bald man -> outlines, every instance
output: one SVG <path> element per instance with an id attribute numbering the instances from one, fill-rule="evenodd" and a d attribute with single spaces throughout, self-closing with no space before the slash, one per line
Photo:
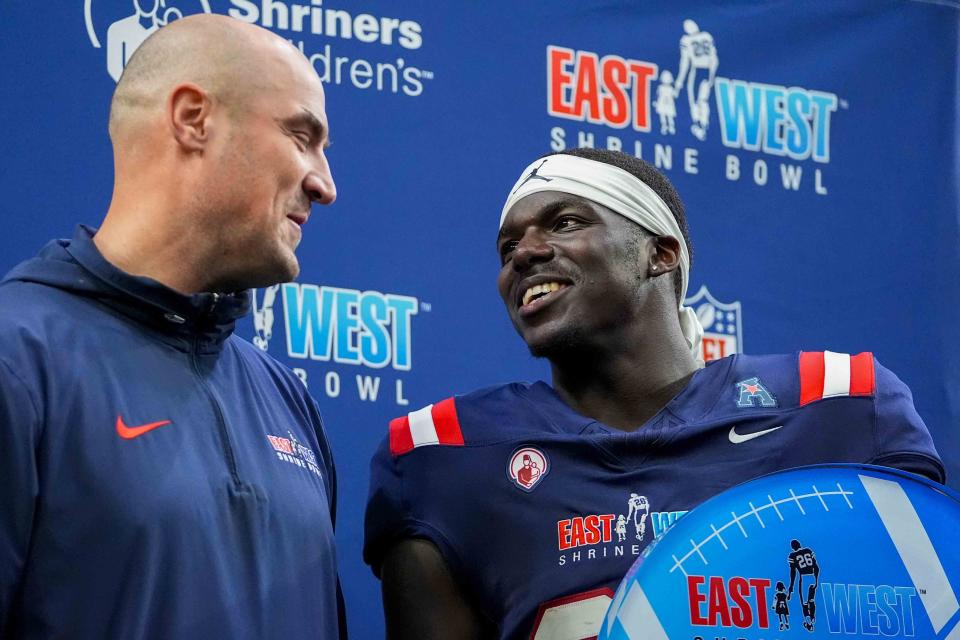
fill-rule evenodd
<path id="1" fill-rule="evenodd" d="M 232 333 L 235 322 L 250 309 L 247 289 L 291 280 L 299 271 L 295 250 L 313 203 L 331 204 L 337 195 L 325 155 L 328 133 L 323 87 L 309 62 L 290 44 L 265 30 L 220 16 L 196 16 L 174 22 L 150 36 L 130 60 L 113 96 L 109 128 L 115 154 L 115 185 L 109 209 L 98 231 L 81 225 L 70 240 L 51 241 L 37 257 L 18 265 L 0 284 L 0 638 L 336 638 L 343 634 L 333 533 L 335 482 L 332 459 L 316 405 L 295 375 Z"/>

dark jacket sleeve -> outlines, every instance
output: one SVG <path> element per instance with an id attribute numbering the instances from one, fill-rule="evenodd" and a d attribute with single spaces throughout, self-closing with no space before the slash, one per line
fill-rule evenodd
<path id="1" fill-rule="evenodd" d="M 10 623 L 25 566 L 33 524 L 39 485 L 36 448 L 40 435 L 40 409 L 24 382 L 4 360 L 0 359 L 0 637 L 5 637 L 5 630 Z"/>
<path id="2" fill-rule="evenodd" d="M 910 389 L 892 372 L 875 361 L 876 380 L 875 417 L 875 455 L 868 463 L 891 467 L 922 475 L 941 483 L 946 480 L 944 467 L 928 429 L 916 410 Z"/>

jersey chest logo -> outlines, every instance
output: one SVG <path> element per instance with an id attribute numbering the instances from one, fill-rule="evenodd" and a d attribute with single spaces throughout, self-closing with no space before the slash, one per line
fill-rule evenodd
<path id="1" fill-rule="evenodd" d="M 507 475 L 519 489 L 528 492 L 532 491 L 543 479 L 549 471 L 550 464 L 545 452 L 531 446 L 522 446 L 512 454 L 507 466 Z"/>
<path id="2" fill-rule="evenodd" d="M 309 471 L 319 477 L 323 477 L 316 455 L 312 449 L 298 441 L 294 433 L 288 430 L 289 438 L 268 434 L 267 438 L 278 459 L 285 462 Z"/>
<path id="3" fill-rule="evenodd" d="M 557 559 L 558 566 L 575 566 L 583 562 L 609 558 L 635 558 L 650 541 L 658 537 L 671 525 L 688 511 L 656 511 L 651 509 L 651 502 L 647 496 L 632 491 L 621 508 L 625 510 L 620 512 L 573 514 L 557 521 L 557 548 L 560 553 Z"/>
<path id="4" fill-rule="evenodd" d="M 736 383 L 736 405 L 741 408 L 749 408 L 753 407 L 764 408 L 772 408 L 778 406 L 777 400 L 762 383 L 757 376 Z"/>

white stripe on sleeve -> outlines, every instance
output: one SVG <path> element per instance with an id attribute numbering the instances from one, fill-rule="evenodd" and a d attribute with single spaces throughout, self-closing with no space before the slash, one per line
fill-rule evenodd
<path id="1" fill-rule="evenodd" d="M 846 354 L 824 351 L 824 380 L 823 397 L 848 396 L 850 392 L 850 356 Z"/>
<path id="2" fill-rule="evenodd" d="M 411 435 L 414 447 L 439 444 L 439 440 L 435 425 L 432 416 L 432 411 L 433 405 L 431 404 L 423 408 L 408 414 Z"/>

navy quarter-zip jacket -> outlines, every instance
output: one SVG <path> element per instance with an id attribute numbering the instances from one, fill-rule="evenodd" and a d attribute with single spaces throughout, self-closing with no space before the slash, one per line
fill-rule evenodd
<path id="1" fill-rule="evenodd" d="M 336 489 L 333 462 L 317 408 L 300 381 L 288 370 L 233 333 L 234 322 L 249 310 L 248 293 L 182 295 L 152 280 L 127 274 L 107 263 L 92 241 L 93 230 L 80 226 L 72 240 L 51 241 L 38 256 L 15 267 L 0 284 L 0 638 L 251 638 L 338 638 L 341 620 L 333 530 Z"/>

